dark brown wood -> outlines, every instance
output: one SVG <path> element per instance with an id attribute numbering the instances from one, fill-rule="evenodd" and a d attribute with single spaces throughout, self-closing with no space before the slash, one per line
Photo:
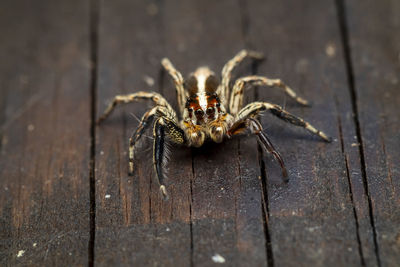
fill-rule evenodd
<path id="1" fill-rule="evenodd" d="M 180 266 L 219 266 L 217 254 L 230 266 L 397 266 L 400 261 L 399 134 L 399 83 L 400 5 L 396 0 L 373 1 L 354 1 L 338 0 L 309 2 L 305 0 L 174 1 L 48 1 L 4 0 L 0 7 L 0 265 L 11 266 L 19 265 Z M 147 131 L 138 146 L 134 176 L 128 176 L 128 138 L 151 103 L 135 103 L 119 108 L 101 125 L 91 129 L 93 116 L 98 118 L 114 95 L 141 91 L 154 91 L 162 94 L 177 108 L 176 94 L 171 79 L 161 68 L 160 59 L 166 56 L 186 76 L 200 66 L 207 65 L 219 75 L 223 64 L 244 47 L 263 52 L 267 59 L 260 65 L 247 60 L 235 71 L 234 77 L 257 73 L 272 78 L 279 78 L 312 103 L 312 107 L 300 107 L 277 90 L 262 88 L 246 91 L 246 101 L 263 100 L 279 104 L 334 137 L 334 143 L 326 144 L 302 129 L 290 125 L 269 114 L 260 117 L 266 132 L 284 159 L 290 180 L 288 184 L 282 183 L 280 166 L 271 155 L 261 151 L 254 137 L 235 138 L 220 144 L 209 143 L 198 149 L 172 146 L 166 182 L 170 197 L 167 202 L 162 199 L 152 165 L 152 131 Z"/>
<path id="2" fill-rule="evenodd" d="M 134 266 L 165 265 L 190 266 L 190 250 L 191 246 L 190 233 L 190 183 L 192 172 L 190 149 L 172 149 L 167 183 L 170 196 L 170 201 L 163 201 L 159 191 L 159 186 L 152 167 L 152 130 L 147 131 L 139 143 L 138 153 L 135 158 L 136 168 L 133 176 L 128 176 L 128 140 L 138 123 L 134 116 L 140 118 L 151 105 L 151 103 L 134 103 L 117 110 L 102 124 L 97 129 L 96 164 L 96 221 L 95 264 L 100 266 L 119 265 Z M 162 87 L 164 83 L 172 84 L 170 78 L 162 74 L 160 60 L 165 55 L 164 18 L 164 6 L 160 3 L 137 1 L 130 2 L 122 1 L 103 2 L 100 7 L 99 50 L 98 117 L 104 110 L 107 103 L 117 94 L 126 94 L 142 90 L 159 92 L 166 94 L 168 100 L 174 99 L 175 93 L 172 87 L 163 92 Z"/>
<path id="3" fill-rule="evenodd" d="M 151 150 L 144 151 L 136 160 L 138 166 L 135 176 L 127 178 L 127 139 L 137 122 L 129 115 L 122 115 L 117 111 L 110 119 L 98 128 L 96 172 L 97 194 L 96 263 L 101 264 L 183 264 L 213 264 L 212 256 L 219 253 L 228 262 L 244 262 L 262 265 L 266 263 L 264 234 L 263 230 L 257 157 L 255 142 L 251 142 L 251 148 L 246 141 L 241 149 L 250 161 L 244 160 L 239 164 L 238 140 L 219 145 L 208 145 L 205 149 L 193 150 L 194 170 L 192 164 L 191 150 L 187 148 L 173 149 L 169 170 L 168 188 L 172 198 L 167 202 L 161 201 L 151 165 Z M 148 88 L 143 81 L 145 74 L 154 78 L 157 87 L 160 68 L 159 61 L 163 56 L 168 56 L 179 70 L 187 75 L 197 67 L 206 64 L 219 72 L 225 62 L 241 49 L 244 45 L 241 33 L 239 6 L 228 1 L 202 4 L 188 1 L 182 4 L 171 2 L 164 5 L 115 3 L 111 5 L 103 4 L 100 12 L 99 93 L 100 109 L 104 110 L 104 100 L 118 93 L 127 93 Z M 169 77 L 164 75 L 162 84 L 166 86 L 162 92 L 176 107 L 175 93 Z M 138 117 L 145 112 L 144 105 L 133 104 L 127 109 Z M 223 39 L 219 38 L 220 31 L 216 24 L 224 27 L 230 33 Z M 235 16 L 223 18 L 225 10 L 235 12 Z M 151 146 L 151 140 L 143 142 L 143 151 Z M 131 16 L 140 10 L 145 11 L 139 16 Z M 104 197 L 110 195 L 109 200 Z"/>
<path id="4" fill-rule="evenodd" d="M 261 203 L 261 189 L 258 178 L 259 172 L 256 142 L 252 141 L 242 142 L 235 140 L 230 140 L 220 144 L 210 143 L 199 149 L 193 149 L 193 167 L 194 179 L 192 183 L 192 221 L 193 263 L 197 266 L 210 266 L 218 264 L 213 261 L 212 257 L 220 254 L 228 265 L 236 264 L 240 265 L 261 266 L 266 265 L 266 255 Z M 166 21 L 172 23 L 166 23 L 165 29 L 167 54 L 186 75 L 200 66 L 207 65 L 219 74 L 224 64 L 239 51 L 244 48 L 244 41 L 242 31 L 240 7 L 237 2 L 227 1 L 188 1 L 180 2 L 176 1 L 166 5 Z M 245 61 L 248 67 L 250 61 Z"/>
<path id="5" fill-rule="evenodd" d="M 267 189 L 269 213 L 269 230 L 271 234 L 272 256 L 274 263 L 278 266 L 322 266 L 376 264 L 371 227 L 368 220 L 368 206 L 363 189 L 358 150 L 352 146 L 356 133 L 352 114 L 350 90 L 347 84 L 346 69 L 336 8 L 334 1 L 309 3 L 305 1 L 292 1 L 251 1 L 247 3 L 249 22 L 248 39 L 250 45 L 260 49 L 266 54 L 267 60 L 259 69 L 259 74 L 266 74 L 272 78 L 280 78 L 312 103 L 312 107 L 308 108 L 299 107 L 289 100 L 266 89 L 259 89 L 260 98 L 267 99 L 283 106 L 334 137 L 334 142 L 330 144 L 324 143 L 317 138 L 311 137 L 308 133 L 280 121 L 272 116 L 266 116 L 263 121 L 267 131 L 286 162 L 290 180 L 287 186 L 282 186 L 275 162 L 268 157 L 266 163 Z"/>
<path id="6" fill-rule="evenodd" d="M 42 265 L 51 266 L 82 266 L 88 263 L 89 221 L 90 101 L 90 74 L 88 26 L 89 14 L 89 5 L 87 1 L 2 1 L 0 5 L 0 59 L 1 109 L 0 200 L 0 265 L 15 266 Z"/>
<path id="7" fill-rule="evenodd" d="M 400 128 L 399 124 L 400 118 L 399 106 L 400 102 L 400 69 L 399 65 L 400 23 L 399 19 L 400 5 L 399 1 L 346 1 L 346 9 L 348 25 L 349 47 L 353 69 L 354 102 L 357 108 L 356 112 L 359 123 L 359 133 L 361 137 L 363 158 L 363 168 L 367 185 L 368 197 L 371 207 L 371 213 L 373 217 L 374 233 L 377 244 L 376 250 L 379 254 L 379 266 L 397 266 L 400 261 L 400 214 L 399 210 L 400 198 L 399 194 L 400 184 L 399 164 L 400 160 Z"/>

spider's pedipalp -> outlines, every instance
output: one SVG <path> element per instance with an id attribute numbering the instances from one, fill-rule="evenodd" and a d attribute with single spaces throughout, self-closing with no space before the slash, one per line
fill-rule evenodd
<path id="1" fill-rule="evenodd" d="M 298 117 L 288 112 L 278 105 L 265 102 L 254 102 L 249 104 L 239 111 L 236 117 L 238 120 L 248 118 L 253 118 L 263 111 L 268 110 L 274 115 L 281 119 L 294 125 L 299 126 L 304 128 L 313 134 L 318 136 L 327 142 L 331 142 L 333 140 L 323 132 L 317 129 L 309 123 Z"/>
<path id="2" fill-rule="evenodd" d="M 222 70 L 222 81 L 217 93 L 219 94 L 224 105 L 228 105 L 229 97 L 229 85 L 231 78 L 233 69 L 239 64 L 247 57 L 253 58 L 254 59 L 261 60 L 264 58 L 263 54 L 255 51 L 245 50 L 241 50 L 241 51 L 225 64 Z"/>
<path id="3" fill-rule="evenodd" d="M 277 87 L 283 90 L 289 97 L 293 99 L 298 103 L 305 106 L 309 105 L 308 101 L 298 96 L 291 88 L 286 85 L 279 79 L 270 79 L 266 77 L 252 75 L 254 76 L 249 76 L 240 78 L 236 81 L 233 87 L 230 98 L 229 109 L 232 114 L 237 114 L 242 107 L 243 103 L 243 99 L 244 91 L 247 85 L 256 86 L 260 86 Z"/>
<path id="4" fill-rule="evenodd" d="M 181 73 L 176 69 L 168 58 L 163 58 L 161 62 L 161 63 L 164 68 L 170 75 L 173 79 L 175 84 L 175 88 L 177 93 L 177 99 L 178 105 L 180 109 L 182 115 L 185 107 L 186 100 L 188 96 L 184 88 L 184 80 Z"/>
<path id="5" fill-rule="evenodd" d="M 140 91 L 135 93 L 124 95 L 119 95 L 115 96 L 113 100 L 108 106 L 102 116 L 97 120 L 97 124 L 99 124 L 107 118 L 116 107 L 120 104 L 125 104 L 141 100 L 152 100 L 155 104 L 160 106 L 164 106 L 170 110 L 173 111 L 172 107 L 169 104 L 160 94 L 153 92 L 148 92 Z"/>
<path id="6" fill-rule="evenodd" d="M 186 144 L 186 139 L 183 130 L 178 126 L 174 120 L 170 120 L 169 118 L 161 116 L 155 122 L 153 128 L 153 135 L 154 139 L 153 146 L 153 163 L 154 167 L 160 186 L 160 190 L 164 197 L 164 199 L 168 197 L 164 182 L 164 173 L 163 166 L 165 166 L 165 160 L 169 160 L 166 157 L 166 136 L 171 141 L 177 144 Z"/>

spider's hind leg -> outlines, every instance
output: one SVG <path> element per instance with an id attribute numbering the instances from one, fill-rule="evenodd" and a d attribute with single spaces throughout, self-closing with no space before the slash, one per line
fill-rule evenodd
<path id="1" fill-rule="evenodd" d="M 279 153 L 274 147 L 267 136 L 263 131 L 263 129 L 259 121 L 253 118 L 246 118 L 242 120 L 238 120 L 228 131 L 228 136 L 238 135 L 242 133 L 248 129 L 253 134 L 257 136 L 259 142 L 265 150 L 272 154 L 279 163 L 282 171 L 282 178 L 284 182 L 288 182 L 288 175 L 283 159 Z"/>
<path id="2" fill-rule="evenodd" d="M 177 98 L 178 104 L 181 114 L 183 114 L 183 110 L 184 110 L 187 97 L 187 93 L 185 92 L 184 85 L 184 80 L 181 73 L 176 69 L 168 58 L 163 58 L 161 62 L 161 63 L 164 68 L 170 75 L 174 81 L 177 94 Z"/>
<path id="3" fill-rule="evenodd" d="M 241 50 L 241 51 L 225 64 L 222 70 L 222 81 L 220 86 L 217 92 L 221 98 L 224 105 L 228 106 L 229 90 L 229 86 L 232 74 L 233 69 L 239 64 L 247 57 L 249 57 L 258 60 L 262 60 L 264 57 L 262 53 L 254 51 L 246 50 Z"/>
<path id="4" fill-rule="evenodd" d="M 253 75 L 253 76 L 242 77 L 236 81 L 233 87 L 230 98 L 229 109 L 232 114 L 237 114 L 242 107 L 243 102 L 244 90 L 251 86 L 261 86 L 276 87 L 282 90 L 287 95 L 298 103 L 305 106 L 309 105 L 308 101 L 300 97 L 289 87 L 285 84 L 279 79 L 270 79 L 266 77 Z"/>
<path id="5" fill-rule="evenodd" d="M 288 122 L 296 126 L 304 128 L 313 134 L 318 136 L 326 142 L 331 142 L 332 138 L 328 136 L 323 132 L 317 129 L 309 123 L 301 118 L 294 115 L 285 110 L 281 107 L 279 105 L 273 104 L 266 102 L 254 102 L 249 104 L 239 111 L 237 115 L 237 119 L 253 118 L 263 111 L 268 110 L 274 115 L 286 122 Z"/>

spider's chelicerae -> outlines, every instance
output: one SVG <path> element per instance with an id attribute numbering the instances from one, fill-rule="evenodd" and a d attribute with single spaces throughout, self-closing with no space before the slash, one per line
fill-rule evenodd
<path id="1" fill-rule="evenodd" d="M 257 118 L 260 113 L 267 110 L 279 118 L 294 125 L 302 127 L 330 143 L 331 138 L 302 119 L 291 114 L 278 105 L 266 102 L 253 102 L 242 108 L 244 91 L 251 86 L 262 86 L 275 87 L 281 89 L 291 98 L 302 105 L 308 105 L 307 101 L 299 96 L 279 79 L 270 79 L 266 77 L 253 75 L 237 79 L 231 89 L 230 83 L 232 70 L 245 58 L 262 59 L 262 54 L 253 51 L 243 50 L 226 63 L 222 70 L 222 81 L 220 82 L 213 72 L 208 67 L 200 67 L 185 81 L 180 72 L 176 70 L 168 58 L 164 58 L 161 62 L 166 71 L 171 75 L 174 81 L 177 94 L 177 99 L 182 119 L 180 121 L 174 110 L 164 97 L 157 93 L 142 91 L 126 95 L 117 95 L 99 119 L 98 123 L 106 119 L 118 104 L 131 102 L 146 99 L 153 101 L 154 106 L 143 115 L 139 125 L 129 140 L 129 171 L 132 175 L 134 168 L 134 160 L 135 145 L 142 135 L 145 129 L 151 125 L 153 129 L 153 163 L 163 196 L 167 197 L 167 191 L 164 182 L 163 166 L 166 160 L 166 140 L 176 144 L 197 147 L 201 147 L 208 138 L 217 143 L 223 142 L 224 137 L 229 138 L 236 135 L 247 133 L 255 134 L 263 148 L 272 154 L 280 164 L 283 178 L 287 182 L 287 172 L 282 159 L 264 132 L 260 123 Z"/>

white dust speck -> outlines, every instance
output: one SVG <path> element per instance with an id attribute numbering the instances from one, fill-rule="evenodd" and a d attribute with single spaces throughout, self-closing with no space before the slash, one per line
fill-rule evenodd
<path id="1" fill-rule="evenodd" d="M 220 254 L 216 253 L 213 257 L 212 255 L 212 260 L 216 263 L 225 263 L 225 260 Z"/>
<path id="2" fill-rule="evenodd" d="M 351 145 L 352 147 L 356 147 L 360 145 L 359 143 L 352 143 Z"/>
<path id="3" fill-rule="evenodd" d="M 32 132 L 35 128 L 33 124 L 29 124 L 27 127 L 27 130 L 30 132 Z"/>
<path id="4" fill-rule="evenodd" d="M 301 59 L 296 62 L 295 69 L 297 73 L 304 74 L 308 72 L 309 66 L 309 61 L 307 59 L 303 58 Z"/>
<path id="5" fill-rule="evenodd" d="M 19 257 L 23 256 L 23 255 L 25 252 L 25 250 L 20 250 L 17 255 L 17 257 Z"/>
<path id="6" fill-rule="evenodd" d="M 104 151 L 100 151 L 100 155 L 104 155 Z"/>
<path id="7" fill-rule="evenodd" d="M 108 199 L 112 196 L 110 194 L 106 194 L 105 197 L 107 199 Z"/>
<path id="8" fill-rule="evenodd" d="M 222 192 L 224 189 L 223 187 L 220 188 Z"/>
<path id="9" fill-rule="evenodd" d="M 37 245 L 37 243 L 33 243 L 33 247 L 36 247 Z"/>
<path id="10" fill-rule="evenodd" d="M 170 230 L 170 228 L 167 227 L 166 230 L 168 233 Z"/>
<path id="11" fill-rule="evenodd" d="M 327 56 L 330 57 L 334 57 L 336 54 L 336 48 L 334 44 L 330 43 L 326 46 L 325 51 Z"/>
<path id="12" fill-rule="evenodd" d="M 153 16 L 157 14 L 158 13 L 158 9 L 157 5 L 156 5 L 153 3 L 152 3 L 148 5 L 146 9 L 147 13 L 151 16 Z"/>
<path id="13" fill-rule="evenodd" d="M 29 80 L 28 76 L 24 75 L 20 75 L 19 78 L 20 83 L 23 85 L 27 85 L 29 82 Z"/>
<path id="14" fill-rule="evenodd" d="M 143 78 L 143 79 L 146 83 L 148 86 L 153 86 L 155 83 L 154 79 L 152 77 L 145 75 Z"/>

